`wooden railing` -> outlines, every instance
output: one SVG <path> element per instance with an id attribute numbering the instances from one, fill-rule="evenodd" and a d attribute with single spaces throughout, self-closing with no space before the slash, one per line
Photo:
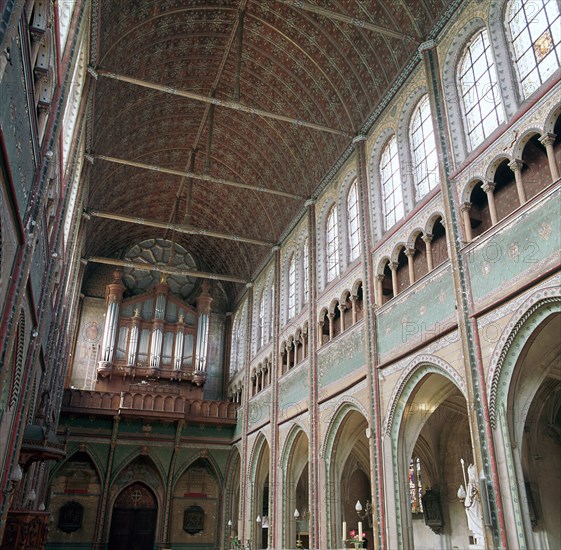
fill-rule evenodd
<path id="1" fill-rule="evenodd" d="M 238 405 L 234 403 L 223 401 L 188 399 L 179 395 L 156 391 L 136 391 L 112 392 L 65 389 L 62 406 L 64 412 L 75 413 L 83 412 L 88 414 L 134 416 L 173 419 L 182 419 L 210 423 L 221 423 L 232 424 L 236 422 Z"/>

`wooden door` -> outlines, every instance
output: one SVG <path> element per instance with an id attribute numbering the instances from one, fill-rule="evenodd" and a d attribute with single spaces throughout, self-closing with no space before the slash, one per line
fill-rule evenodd
<path id="1" fill-rule="evenodd" d="M 157 517 L 157 507 L 156 500 L 152 492 L 145 486 L 139 483 L 135 483 L 124 490 L 117 499 L 113 510 L 109 540 L 108 550 L 153 550 L 155 537 Z"/>

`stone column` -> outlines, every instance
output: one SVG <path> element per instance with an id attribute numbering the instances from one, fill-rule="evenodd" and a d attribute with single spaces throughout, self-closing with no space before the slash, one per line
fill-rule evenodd
<path id="1" fill-rule="evenodd" d="M 471 225 L 471 221 L 469 216 L 469 212 L 472 206 L 471 202 L 465 202 L 460 206 L 460 210 L 461 210 L 464 227 L 466 239 L 468 243 L 472 241 L 473 237 Z"/>
<path id="2" fill-rule="evenodd" d="M 356 304 L 359 296 L 351 294 L 350 296 L 351 304 L 351 321 L 353 325 L 356 324 L 357 320 L 357 306 Z"/>
<path id="3" fill-rule="evenodd" d="M 345 331 L 345 326 L 344 313 L 346 309 L 347 309 L 345 304 L 341 302 L 338 306 L 340 313 L 340 317 L 341 333 Z"/>
<path id="4" fill-rule="evenodd" d="M 392 279 L 392 288 L 394 297 L 398 296 L 398 291 L 397 272 L 398 264 L 399 263 L 391 261 L 389 265 L 390 267 Z"/>
<path id="5" fill-rule="evenodd" d="M 383 305 L 383 281 L 386 275 L 382 274 L 377 274 L 376 277 L 376 289 L 378 307 Z"/>
<path id="6" fill-rule="evenodd" d="M 560 177 L 553 146 L 556 138 L 556 134 L 551 133 L 547 133 L 539 138 L 540 143 L 542 143 L 546 149 L 550 172 L 552 177 L 552 181 L 557 181 Z"/>
<path id="7" fill-rule="evenodd" d="M 333 327 L 334 313 L 330 312 L 329 314 L 328 312 L 329 326 L 329 340 L 331 341 L 333 338 Z"/>
<path id="8" fill-rule="evenodd" d="M 424 234 L 422 238 L 426 246 L 427 264 L 427 268 L 428 272 L 432 271 L 434 266 L 433 266 L 432 243 L 433 235 L 428 233 Z"/>
<path id="9" fill-rule="evenodd" d="M 483 191 L 486 193 L 488 201 L 489 206 L 492 225 L 496 225 L 498 221 L 495 202 L 494 194 L 494 190 L 497 185 L 493 182 L 485 182 L 482 187 Z"/>
<path id="10" fill-rule="evenodd" d="M 414 284 L 415 280 L 414 267 L 414 263 L 413 259 L 415 250 L 411 248 L 406 248 L 405 253 L 407 257 L 408 263 L 408 268 L 409 282 L 410 286 Z"/>
<path id="11" fill-rule="evenodd" d="M 523 164 L 522 160 L 515 159 L 508 164 L 508 165 L 514 174 L 515 178 L 516 185 L 520 206 L 524 205 L 527 201 L 525 190 L 523 184 L 522 178 L 521 171 Z"/>

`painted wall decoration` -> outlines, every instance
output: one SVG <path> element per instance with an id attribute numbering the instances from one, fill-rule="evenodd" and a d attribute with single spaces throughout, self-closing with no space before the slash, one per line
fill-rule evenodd
<path id="1" fill-rule="evenodd" d="M 325 388 L 330 384 L 339 380 L 365 364 L 366 358 L 364 331 L 364 325 L 361 324 L 346 334 L 340 336 L 337 340 L 333 341 L 318 352 L 318 362 L 319 384 L 320 388 Z"/>
<path id="2" fill-rule="evenodd" d="M 79 389 L 94 390 L 97 376 L 97 363 L 99 359 L 99 350 L 102 339 L 105 307 L 103 299 L 85 297 L 83 301 L 82 313 L 79 327 L 72 371 L 71 385 Z"/>
<path id="3" fill-rule="evenodd" d="M 531 210 L 523 213 L 492 235 L 492 239 L 486 239 L 474 245 L 466 254 L 475 301 L 481 301 L 492 298 L 496 299 L 497 290 L 518 286 L 522 279 L 529 277 L 536 273 L 541 273 L 559 262 L 559 252 L 561 244 L 561 188 L 557 187 Z"/>

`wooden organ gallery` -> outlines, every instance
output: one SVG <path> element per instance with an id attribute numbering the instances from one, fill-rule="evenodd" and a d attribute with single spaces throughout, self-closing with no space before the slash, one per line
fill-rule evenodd
<path id="1" fill-rule="evenodd" d="M 561 547 L 561 159 L 561 5 L 559 0 L 371 0 L 72 0 L 0 0 L 0 550 L 404 549 L 556 549 Z"/>

